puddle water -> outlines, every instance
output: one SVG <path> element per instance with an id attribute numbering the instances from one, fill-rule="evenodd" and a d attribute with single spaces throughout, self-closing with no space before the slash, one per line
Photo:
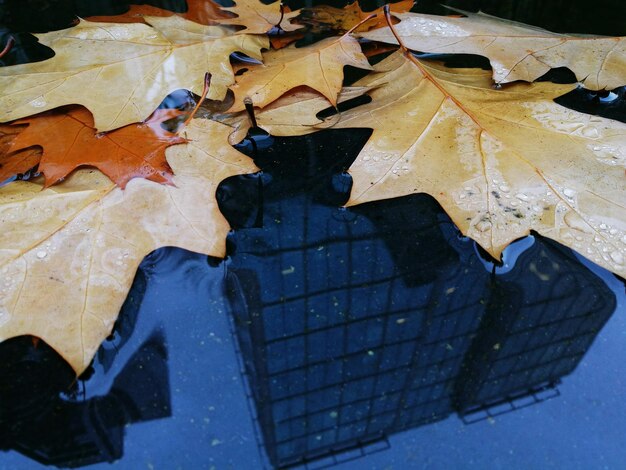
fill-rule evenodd
<path id="1" fill-rule="evenodd" d="M 371 133 L 367 130 L 331 130 L 304 137 L 266 139 L 238 146 L 263 170 L 259 174 L 234 177 L 222 182 L 217 194 L 221 209 L 234 228 L 228 239 L 228 257 L 224 261 L 170 247 L 157 250 L 143 260 L 113 333 L 100 349 L 91 368 L 76 382 L 70 369 L 46 344 L 19 337 L 0 344 L 0 469 L 57 467 L 129 468 L 263 468 L 301 466 L 316 468 L 622 468 L 626 453 L 621 443 L 626 432 L 623 382 L 626 372 L 626 292 L 624 282 L 556 243 L 536 235 L 517 241 L 507 249 L 498 265 L 459 232 L 431 196 L 416 195 L 343 209 L 352 182 L 345 171 Z M 623 89 L 595 100 L 579 93 L 563 98 L 574 108 L 589 112 L 609 111 L 624 120 Z M 189 95 L 179 92 L 168 105 L 184 102 Z M 17 47 L 11 61 L 24 52 Z"/>

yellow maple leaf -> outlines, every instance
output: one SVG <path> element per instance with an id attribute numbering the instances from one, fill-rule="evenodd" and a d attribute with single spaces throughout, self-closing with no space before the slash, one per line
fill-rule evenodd
<path id="1" fill-rule="evenodd" d="M 343 113 L 335 128 L 364 127 L 375 131 L 349 170 L 354 180 L 349 205 L 417 193 L 428 193 L 438 201 L 463 233 L 471 237 L 497 259 L 508 244 L 533 230 L 572 248 L 603 267 L 623 276 L 626 268 L 626 124 L 573 111 L 552 101 L 576 85 L 558 85 L 545 82 L 531 84 L 517 83 L 498 90 L 492 89 L 489 72 L 473 69 L 447 69 L 430 65 L 398 51 L 376 67 L 377 73 L 358 81 L 354 86 L 369 87 L 372 102 Z"/>
<path id="2" fill-rule="evenodd" d="M 299 15 L 298 11 L 292 12 L 281 9 L 281 2 L 277 1 L 272 3 L 266 4 L 258 0 L 234 0 L 235 5 L 231 7 L 223 7 L 222 10 L 238 15 L 236 17 L 219 20 L 220 24 L 235 25 L 244 27 L 243 33 L 254 34 L 263 34 L 268 32 L 275 27 L 279 27 L 284 31 L 295 31 L 303 26 L 289 23 L 291 19 Z"/>
<path id="3" fill-rule="evenodd" d="M 40 42 L 54 49 L 57 55 L 46 61 L 0 68 L 0 121 L 9 121 L 68 104 L 81 104 L 91 111 L 98 131 L 106 131 L 144 120 L 156 108 L 166 95 L 177 89 L 185 88 L 199 95 L 203 87 L 205 72 L 211 72 L 212 78 L 209 99 L 223 100 L 229 86 L 234 83 L 234 75 L 228 57 L 237 50 L 260 60 L 260 49 L 270 47 L 266 37 L 247 35 L 231 35 L 231 29 L 218 26 L 204 26 L 176 16 L 164 17 L 143 17 L 148 24 L 124 24 L 81 22 L 73 28 L 37 35 Z"/>
<path id="4" fill-rule="evenodd" d="M 362 53 L 358 41 L 348 34 L 338 37 L 334 37 L 325 39 L 307 47 L 297 48 L 293 45 L 282 49 L 268 52 L 263 55 L 264 64 L 250 67 L 249 71 L 237 78 L 237 83 L 232 89 L 235 95 L 235 102 L 230 111 L 238 111 L 244 108 L 243 99 L 248 96 L 256 107 L 264 107 L 291 89 L 302 86 L 307 86 L 319 92 L 335 105 L 343 80 L 343 66 L 348 65 L 368 70 L 372 68 Z"/>
<path id="5" fill-rule="evenodd" d="M 520 80 L 533 81 L 548 72 L 551 68 L 568 67 L 588 89 L 612 89 L 626 84 L 626 37 L 593 37 L 558 34 L 534 27 L 501 19 L 481 13 L 477 14 L 468 13 L 466 18 L 448 17 L 410 13 L 393 14 L 402 20 L 395 28 L 405 46 L 413 50 L 432 53 L 461 53 L 481 55 L 489 58 L 493 71 L 493 78 L 498 84 Z M 394 44 L 398 43 L 389 27 L 361 34 L 366 39 Z"/>

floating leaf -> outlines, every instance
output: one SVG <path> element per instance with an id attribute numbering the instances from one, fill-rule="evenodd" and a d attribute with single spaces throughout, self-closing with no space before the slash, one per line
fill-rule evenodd
<path id="1" fill-rule="evenodd" d="M 522 80 L 531 82 L 542 76 L 552 68 L 567 67 L 575 73 L 578 80 L 590 89 L 612 89 L 626 84 L 626 37 L 595 37 L 571 36 L 554 33 L 538 28 L 497 18 L 481 13 L 467 13 L 467 18 L 446 17 L 411 13 L 396 14 L 402 21 L 395 27 L 404 45 L 413 50 L 432 53 L 461 53 L 481 55 L 489 58 L 493 69 L 493 78 L 498 84 Z M 364 38 L 376 41 L 398 44 L 389 27 L 362 34 Z"/>
<path id="2" fill-rule="evenodd" d="M 219 21 L 223 24 L 241 26 L 245 28 L 243 32 L 250 34 L 264 34 L 279 26 L 283 31 L 294 31 L 302 27 L 300 25 L 292 24 L 289 21 L 299 15 L 299 11 L 291 12 L 285 7 L 281 12 L 281 1 L 265 4 L 258 0 L 234 0 L 235 5 L 231 7 L 225 7 L 221 10 L 238 15 L 234 18 L 230 18 Z"/>
<path id="3" fill-rule="evenodd" d="M 235 94 L 235 103 L 230 111 L 238 111 L 244 108 L 243 99 L 248 96 L 256 107 L 263 107 L 275 100 L 291 89 L 301 86 L 307 86 L 321 93 L 334 105 L 343 82 L 343 66 L 348 65 L 365 69 L 371 69 L 370 64 L 362 53 L 358 41 L 349 35 L 345 35 L 338 38 L 328 38 L 306 47 L 298 48 L 291 46 L 263 54 L 264 65 L 251 66 L 250 70 L 237 78 L 237 84 L 232 88 Z"/>
<path id="4" fill-rule="evenodd" d="M 510 85 L 501 90 L 491 89 L 490 72 L 473 69 L 448 69 L 433 66 L 397 52 L 376 66 L 377 73 L 357 82 L 355 86 L 371 87 L 372 102 L 343 113 L 336 127 L 345 128 L 363 127 L 375 130 L 349 171 L 354 180 L 349 205 L 419 193 L 427 193 L 436 198 L 462 232 L 475 240 L 497 259 L 508 244 L 533 230 L 573 248 L 584 256 L 618 274 L 624 275 L 626 266 L 626 124 L 573 111 L 552 101 L 575 86 L 546 83 Z"/>
<path id="5" fill-rule="evenodd" d="M 229 60 L 229 55 L 237 50 L 261 60 L 260 49 L 269 47 L 267 37 L 244 35 L 231 36 L 229 28 L 200 25 L 176 16 L 162 18 L 146 17 L 148 24 L 121 24 L 81 22 L 73 28 L 37 35 L 42 43 L 54 49 L 56 54 L 53 58 L 40 62 L 0 68 L 0 120 L 9 121 L 68 104 L 81 104 L 92 112 L 97 130 L 102 132 L 145 120 L 165 97 L 175 89 L 185 88 L 199 95 L 203 87 L 205 71 L 212 74 L 211 88 L 208 95 L 210 99 L 223 100 L 228 86 L 234 83 L 234 76 Z"/>
<path id="6" fill-rule="evenodd" d="M 161 123 L 184 113 L 174 109 L 159 109 L 144 123 L 132 124 L 105 134 L 98 134 L 93 127 L 93 119 L 89 111 L 81 107 L 74 107 L 65 111 L 54 111 L 23 119 L 19 123 L 28 125 L 13 141 L 8 150 L 12 152 L 35 146 L 44 147 L 38 169 L 45 177 L 45 186 L 49 186 L 66 177 L 75 169 L 82 166 L 92 166 L 97 168 L 123 189 L 131 178 L 139 177 L 162 183 L 171 182 L 171 170 L 165 159 L 165 149 L 172 145 L 185 142 L 185 139 L 163 129 Z M 30 161 L 24 161 L 23 166 L 16 168 L 14 173 L 23 173 L 33 166 Z"/>
<path id="7" fill-rule="evenodd" d="M 149 5 L 131 5 L 128 11 L 120 15 L 100 16 L 94 16 L 86 18 L 88 21 L 97 22 L 128 23 L 143 23 L 146 16 L 171 16 L 175 14 L 191 21 L 206 25 L 218 24 L 217 20 L 228 18 L 232 16 L 221 9 L 221 6 L 210 0 L 187 0 L 188 10 L 184 13 L 175 13 L 171 11 Z"/>

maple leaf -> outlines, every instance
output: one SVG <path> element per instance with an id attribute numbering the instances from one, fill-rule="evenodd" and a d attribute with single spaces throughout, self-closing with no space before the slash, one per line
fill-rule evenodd
<path id="1" fill-rule="evenodd" d="M 217 20 L 230 18 L 232 15 L 222 10 L 220 5 L 210 0 L 187 0 L 188 10 L 184 13 L 177 13 L 164 9 L 149 5 L 131 5 L 127 12 L 119 15 L 99 16 L 93 16 L 85 18 L 89 21 L 97 22 L 129 23 L 144 22 L 143 17 L 150 16 L 171 16 L 175 14 L 181 17 L 194 22 L 206 25 L 218 24 Z"/>
<path id="2" fill-rule="evenodd" d="M 87 367 L 100 344 L 110 332 L 132 282 L 137 267 L 145 255 L 161 246 L 175 246 L 222 258 L 225 253 L 225 239 L 229 226 L 217 207 L 215 192 L 218 183 L 229 176 L 257 171 L 252 161 L 226 143 L 231 127 L 212 121 L 195 119 L 185 130 L 190 142 L 169 148 L 166 156 L 175 173 L 175 187 L 161 185 L 142 179 L 133 179 L 123 191 L 96 170 L 78 170 L 62 183 L 42 191 L 42 185 L 21 180 L 0 188 L 0 269 L 3 285 L 0 295 L 0 341 L 17 336 L 29 334 L 42 339 L 62 355 L 79 375 Z"/>
<path id="3" fill-rule="evenodd" d="M 493 70 L 493 79 L 498 83 L 505 83 L 519 80 L 534 81 L 552 68 L 567 67 L 574 72 L 578 80 L 590 89 L 612 89 L 626 84 L 626 37 L 595 37 L 569 36 L 550 32 L 539 28 L 501 19 L 481 13 L 465 13 L 468 18 L 447 17 L 410 13 L 394 15 L 402 20 L 395 28 L 405 46 L 413 50 L 431 53 L 464 53 L 484 56 L 489 59 Z M 361 34 L 366 39 L 394 44 L 399 44 L 388 27 Z"/>
<path id="4" fill-rule="evenodd" d="M 288 91 L 299 86 L 307 86 L 318 91 L 335 106 L 337 95 L 341 89 L 343 78 L 343 66 L 347 65 L 370 70 L 371 66 L 361 51 L 358 41 L 347 34 L 338 38 L 334 37 L 325 39 L 310 46 L 299 48 L 292 46 L 263 54 L 264 65 L 250 66 L 250 70 L 237 78 L 237 83 L 232 89 L 235 95 L 235 102 L 230 111 L 239 111 L 244 108 L 243 99 L 248 96 L 256 107 L 263 107 L 275 100 Z"/>
<path id="5" fill-rule="evenodd" d="M 472 238 L 497 259 L 508 244 L 533 230 L 571 247 L 598 264 L 620 275 L 624 275 L 626 255 L 626 124 L 570 110 L 552 101 L 575 87 L 544 82 L 532 84 L 517 83 L 500 90 L 492 90 L 490 72 L 473 69 L 445 69 L 397 52 L 376 66 L 377 72 L 354 84 L 358 87 L 369 87 L 372 102 L 342 113 L 336 128 L 373 128 L 374 132 L 350 169 L 354 184 L 348 205 L 418 193 L 428 193 L 438 201 L 463 233 Z"/>
<path id="6" fill-rule="evenodd" d="M 203 87 L 205 71 L 212 74 L 212 83 L 208 98 L 216 100 L 224 99 L 228 86 L 235 82 L 229 59 L 230 54 L 236 50 L 261 60 L 260 49 L 269 47 L 267 37 L 244 35 L 231 36 L 228 28 L 217 26 L 203 26 L 176 16 L 166 17 L 145 17 L 147 24 L 121 24 L 81 22 L 73 28 L 37 35 L 39 41 L 57 51 L 53 58 L 40 62 L 0 68 L 0 121 L 12 120 L 68 104 L 81 104 L 93 113 L 96 128 L 101 132 L 142 121 L 156 108 L 166 95 L 179 88 L 184 88 L 199 94 Z"/>
<path id="7" fill-rule="evenodd" d="M 15 139 L 25 127 L 24 125 L 14 125 L 0 124 L 0 184 L 8 180 L 16 175 L 25 173 L 29 170 L 37 165 L 41 158 L 42 153 L 40 147 L 36 146 L 12 152 L 11 148 Z"/>
<path id="8" fill-rule="evenodd" d="M 25 125 L 7 124 L 0 124 L 0 155 L 8 153 L 10 148 L 12 145 L 14 140 L 19 134 L 26 126 Z"/>
<path id="9" fill-rule="evenodd" d="M 312 26 L 312 31 L 319 31 L 330 30 L 342 32 L 348 31 L 372 14 L 377 16 L 365 22 L 354 30 L 356 32 L 363 32 L 382 27 L 387 25 L 385 17 L 383 13 L 383 6 L 371 12 L 363 12 L 358 1 L 354 1 L 343 8 L 337 8 L 326 5 L 320 5 L 309 8 L 303 8 L 298 21 Z M 404 0 L 389 4 L 391 11 L 395 13 L 408 12 L 414 5 L 414 0 Z"/>
<path id="10" fill-rule="evenodd" d="M 33 147 L 12 153 L 5 158 L 2 158 L 0 162 L 0 184 L 7 182 L 19 175 L 29 174 L 27 172 L 32 169 L 37 165 L 41 158 L 42 153 L 40 147 Z"/>
<path id="11" fill-rule="evenodd" d="M 231 7 L 222 7 L 222 10 L 238 15 L 234 18 L 219 20 L 223 24 L 240 26 L 244 27 L 243 32 L 250 34 L 264 34 L 279 26 L 284 31 L 295 31 L 303 26 L 289 23 L 291 19 L 299 15 L 299 11 L 293 12 L 288 11 L 285 7 L 281 11 L 281 1 L 277 1 L 266 5 L 258 0 L 234 0 L 235 5 Z"/>
<path id="12" fill-rule="evenodd" d="M 171 182 L 171 171 L 165 159 L 165 149 L 169 146 L 185 142 L 185 139 L 163 129 L 161 123 L 184 113 L 175 109 L 157 109 L 146 122 L 139 124 L 132 124 L 105 134 L 98 134 L 93 127 L 93 119 L 89 111 L 81 107 L 74 107 L 64 111 L 54 111 L 19 120 L 17 124 L 29 124 L 13 140 L 7 151 L 18 151 L 37 145 L 43 146 L 43 152 L 39 164 L 39 170 L 45 177 L 45 188 L 66 177 L 72 171 L 81 166 L 92 166 L 99 169 L 119 186 L 123 189 L 131 178 L 140 177 L 161 183 Z M 20 167 L 13 169 L 14 173 L 23 173 L 34 166 L 27 159 Z M 43 140 L 41 136 L 55 136 L 55 138 Z"/>

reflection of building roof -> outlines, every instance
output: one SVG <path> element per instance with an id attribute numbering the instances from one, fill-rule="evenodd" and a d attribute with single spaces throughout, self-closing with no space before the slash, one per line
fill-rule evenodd
<path id="1" fill-rule="evenodd" d="M 613 296 L 605 285 L 564 250 L 540 239 L 520 257 L 516 271 L 492 278 L 475 256 L 471 243 L 447 239 L 438 225 L 438 207 L 427 197 L 413 197 L 410 205 L 399 200 L 386 202 L 383 210 L 374 205 L 343 213 L 345 220 L 337 220 L 337 211 L 296 198 L 266 205 L 266 220 L 264 229 L 240 230 L 236 235 L 237 256 L 233 259 L 231 286 L 239 337 L 250 378 L 267 453 L 275 466 L 289 466 L 368 442 L 398 431 L 440 420 L 456 411 L 463 414 L 545 382 L 553 382 L 573 370 L 614 308 Z"/>

